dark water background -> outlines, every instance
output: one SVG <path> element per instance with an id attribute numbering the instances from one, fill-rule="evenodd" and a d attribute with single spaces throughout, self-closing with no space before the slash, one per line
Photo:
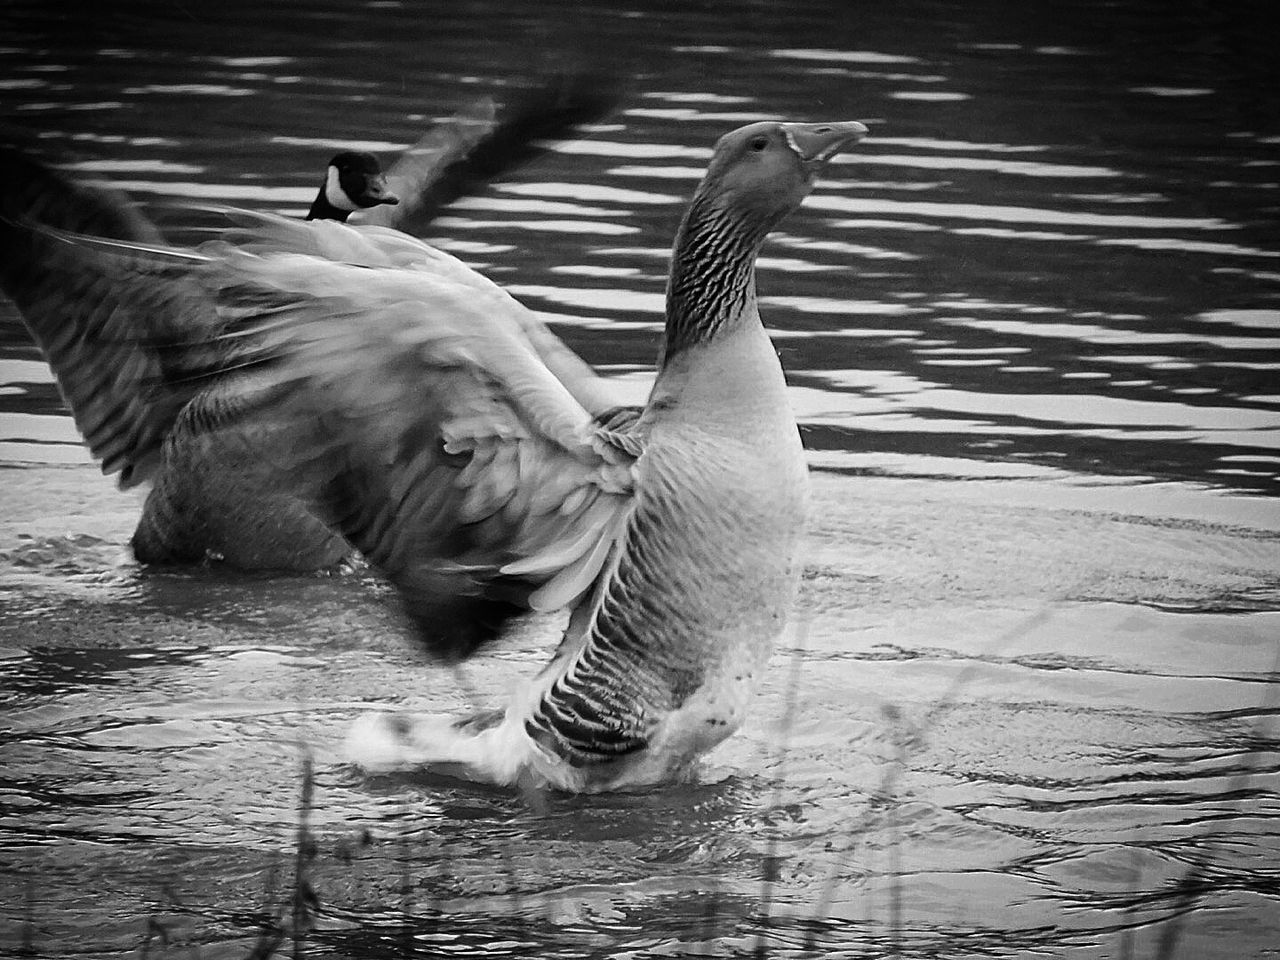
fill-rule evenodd
<path id="1" fill-rule="evenodd" d="M 779 653 L 755 718 L 711 759 L 700 784 L 605 798 L 526 797 L 418 778 L 360 779 L 335 751 L 350 718 L 373 701 L 443 711 L 467 706 L 469 694 L 413 660 L 375 582 L 365 578 L 246 578 L 140 572 L 123 550 L 138 508 L 90 466 L 44 365 L 7 304 L 0 321 L 0 955 L 127 956 L 162 922 L 175 955 L 244 956 L 258 922 L 288 891 L 303 742 L 315 756 L 316 889 L 325 911 L 308 955 L 637 956 L 749 954 L 760 937 L 771 955 L 1154 956 L 1176 931 L 1178 956 L 1266 956 L 1280 941 L 1276 715 L 1280 492 L 1280 79 L 1265 5 L 1176 3 L 902 4 L 241 3 L 196 4 L 9 2 L 0 9 L 0 116 L 56 159 L 127 190 L 167 226 L 183 224 L 175 197 L 302 213 L 332 152 L 357 145 L 389 157 L 459 103 L 583 63 L 621 76 L 622 102 L 595 129 L 446 212 L 430 235 L 543 313 L 574 348 L 642 393 L 657 344 L 667 246 L 717 136 L 754 118 L 865 119 L 873 129 L 767 246 L 758 273 L 763 310 L 788 371 L 819 494 L 800 629 Z M 480 697 L 494 701 L 544 658 L 555 624 L 534 621 L 469 673 Z"/>

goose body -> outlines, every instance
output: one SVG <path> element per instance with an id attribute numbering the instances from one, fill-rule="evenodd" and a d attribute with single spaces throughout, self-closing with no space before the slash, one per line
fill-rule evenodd
<path id="1" fill-rule="evenodd" d="M 829 156 L 867 133 L 860 123 L 812 125 L 766 122 L 721 137 L 677 235 L 669 280 L 664 358 L 644 408 L 621 414 L 608 386 L 508 294 L 452 258 L 394 230 L 239 213 L 222 240 L 195 251 L 170 250 L 137 242 L 72 242 L 75 257 L 101 260 L 111 288 L 171 286 L 213 306 L 219 331 L 208 351 L 179 348 L 162 375 L 180 401 L 185 384 L 207 380 L 242 399 L 190 424 L 208 443 L 241 443 L 249 464 L 266 463 L 277 484 L 353 545 L 395 585 L 421 642 L 447 663 L 468 657 L 522 611 L 569 609 L 568 625 L 552 661 L 501 709 L 459 719 L 379 713 L 358 721 L 347 747 L 353 760 L 371 770 L 431 767 L 489 782 L 597 791 L 671 780 L 738 727 L 794 601 L 808 494 L 804 456 L 777 355 L 759 319 L 754 261 L 767 232 L 802 201 Z M 146 449 L 114 451 L 130 468 L 147 460 Z"/>
<path id="2" fill-rule="evenodd" d="M 775 643 L 786 625 L 798 584 L 800 539 L 808 507 L 807 468 L 778 359 L 762 327 L 728 333 L 713 349 L 701 350 L 654 388 L 667 402 L 650 406 L 634 428 L 645 445 L 633 468 L 634 499 L 593 592 L 578 602 L 557 656 L 511 700 L 504 713 L 461 722 L 444 717 L 371 714 L 358 721 L 347 741 L 347 756 L 367 769 L 378 771 L 432 767 L 493 783 L 543 785 L 571 791 L 598 791 L 670 781 L 688 775 L 697 759 L 740 727 Z"/>

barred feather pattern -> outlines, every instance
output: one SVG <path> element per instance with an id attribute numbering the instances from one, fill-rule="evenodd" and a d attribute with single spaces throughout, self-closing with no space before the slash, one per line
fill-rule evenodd
<path id="1" fill-rule="evenodd" d="M 634 762 L 664 765 L 657 778 L 667 777 L 737 728 L 773 645 L 785 625 L 797 589 L 798 551 L 807 511 L 807 479 L 798 433 L 787 409 L 781 373 L 762 330 L 747 328 L 739 339 L 755 341 L 743 366 L 745 388 L 757 396 L 729 398 L 736 410 L 698 409 L 703 398 L 686 394 L 674 422 L 639 424 L 649 431 L 645 451 L 636 465 L 636 503 L 599 591 L 574 618 L 590 613 L 579 638 L 567 637 L 543 691 L 524 722 L 533 741 L 579 770 L 584 782 L 608 782 L 612 776 L 637 776 L 611 769 Z M 745 411 L 737 424 L 730 417 Z"/>
<path id="2" fill-rule="evenodd" d="M 712 197 L 697 197 L 691 205 L 678 232 L 667 294 L 667 316 L 664 357 L 670 357 L 692 345 L 709 341 L 733 318 L 742 314 L 754 295 L 754 264 L 764 232 L 716 205 Z"/>

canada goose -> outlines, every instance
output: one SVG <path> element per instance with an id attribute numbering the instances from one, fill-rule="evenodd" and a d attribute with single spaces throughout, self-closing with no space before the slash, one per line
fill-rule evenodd
<path id="1" fill-rule="evenodd" d="M 345 151 L 336 155 L 329 161 L 325 179 L 306 216 L 306 220 L 327 219 L 345 222 L 350 214 L 358 210 L 385 204 L 398 205 L 399 197 L 388 189 L 386 177 L 377 158 L 371 153 L 360 151 Z"/>
<path id="2" fill-rule="evenodd" d="M 155 282 L 118 286 L 113 261 L 54 239 L 58 231 L 162 245 L 160 231 L 118 194 L 80 184 L 11 150 L 0 154 L 0 287 L 15 303 L 50 364 L 82 435 L 107 474 L 118 471 L 122 488 L 152 482 L 131 546 L 139 562 L 166 564 L 220 562 L 242 569 L 314 570 L 333 567 L 350 554 L 351 546 L 290 491 L 283 491 L 256 451 L 264 445 L 265 423 L 241 417 L 237 431 L 208 432 L 209 420 L 258 403 L 262 378 L 250 372 L 211 383 L 197 379 L 178 389 L 159 390 L 156 384 L 172 382 L 185 357 L 224 357 L 229 348 L 216 342 L 222 323 L 212 302 L 196 284 Z M 521 94 L 499 112 L 490 97 L 476 101 L 433 128 L 383 175 L 372 154 L 342 153 L 334 158 L 307 219 L 343 221 L 357 207 L 356 219 L 423 228 L 446 203 L 538 154 L 546 142 L 605 112 L 614 101 L 615 86 L 570 74 Z M 314 222 L 303 229 L 324 238 L 326 228 Z"/>

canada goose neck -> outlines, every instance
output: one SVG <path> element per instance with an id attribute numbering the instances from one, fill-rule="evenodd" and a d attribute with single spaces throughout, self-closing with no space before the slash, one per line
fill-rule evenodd
<path id="1" fill-rule="evenodd" d="M 322 184 L 316 197 L 313 201 L 305 219 L 310 220 L 333 220 L 345 223 L 351 211 L 342 209 L 335 206 L 327 199 L 327 184 Z"/>
<path id="2" fill-rule="evenodd" d="M 678 231 L 667 288 L 664 361 L 687 348 L 714 339 L 720 332 L 744 322 L 757 322 L 754 267 L 756 258 L 768 228 L 721 206 L 705 195 L 697 195 L 693 200 Z"/>

